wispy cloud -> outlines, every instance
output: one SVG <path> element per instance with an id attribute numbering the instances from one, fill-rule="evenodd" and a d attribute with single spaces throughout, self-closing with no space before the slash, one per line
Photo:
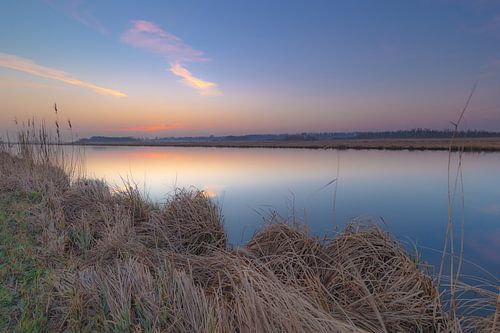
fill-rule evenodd
<path id="1" fill-rule="evenodd" d="M 206 96 L 216 96 L 221 94 L 215 83 L 203 80 L 193 76 L 191 72 L 182 66 L 178 63 L 173 63 L 169 69 L 173 74 L 182 78 L 182 82 L 186 85 L 191 87 L 197 90 L 201 95 Z"/>
<path id="2" fill-rule="evenodd" d="M 201 62 L 209 60 L 204 57 L 203 52 L 195 49 L 183 42 L 183 40 L 176 36 L 162 29 L 158 26 L 151 22 L 142 20 L 133 20 L 131 28 L 122 34 L 121 38 L 123 42 L 135 47 L 140 48 L 162 55 L 171 61 L 180 62 Z"/>
<path id="3" fill-rule="evenodd" d="M 12 69 L 38 76 L 63 82 L 69 84 L 92 90 L 99 94 L 117 97 L 126 97 L 127 95 L 120 91 L 96 85 L 95 84 L 77 79 L 70 76 L 65 71 L 39 65 L 28 59 L 9 54 L 0 53 L 0 67 L 3 67 Z"/>
<path id="4" fill-rule="evenodd" d="M 166 124 L 150 125 L 146 126 L 130 127 L 125 128 L 113 129 L 114 130 L 122 131 L 139 132 L 154 132 L 172 130 L 178 129 L 183 127 L 182 124 L 178 123 L 174 123 L 170 124 Z"/>
<path id="5" fill-rule="evenodd" d="M 186 85 L 195 89 L 203 96 L 212 96 L 221 95 L 221 92 L 213 82 L 205 81 L 194 76 L 183 64 L 187 62 L 204 62 L 208 61 L 203 52 L 195 49 L 186 43 L 180 38 L 164 30 L 152 22 L 141 20 L 133 20 L 131 28 L 124 32 L 121 37 L 123 42 L 137 48 L 140 48 L 162 56 L 170 63 L 170 71 L 175 75 L 183 78 L 182 82 Z"/>
<path id="6" fill-rule="evenodd" d="M 89 28 L 94 30 L 102 34 L 106 35 L 109 33 L 107 28 L 92 14 L 92 11 L 85 6 L 85 0 L 45 0 L 48 4 Z"/>

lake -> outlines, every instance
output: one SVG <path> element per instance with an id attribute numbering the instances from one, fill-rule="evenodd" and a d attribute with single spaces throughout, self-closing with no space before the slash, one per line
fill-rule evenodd
<path id="1" fill-rule="evenodd" d="M 86 147 L 85 152 L 85 164 L 87 176 L 101 178 L 120 187 L 123 178 L 131 178 L 156 201 L 163 202 L 175 187 L 194 187 L 205 190 L 221 207 L 230 243 L 242 245 L 274 210 L 284 216 L 294 216 L 307 222 L 313 234 L 331 236 L 334 229 L 340 230 L 353 219 L 378 223 L 397 237 L 413 253 L 417 247 L 424 260 L 434 265 L 439 265 L 448 218 L 448 153 L 444 151 L 319 150 L 293 149 L 181 148 L 177 147 Z M 500 153 L 464 153 L 461 159 L 464 185 L 465 251 L 464 258 L 468 261 L 464 267 L 464 274 L 480 275 L 497 284 L 500 274 Z M 454 202 L 455 223 L 460 224 L 462 215 L 460 182 Z M 459 163 L 458 153 L 452 155 L 452 183 Z M 481 270 L 478 265 L 489 271 L 490 275 Z"/>

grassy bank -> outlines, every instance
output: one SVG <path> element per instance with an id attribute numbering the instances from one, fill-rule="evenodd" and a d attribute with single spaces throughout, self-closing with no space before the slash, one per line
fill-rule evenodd
<path id="1" fill-rule="evenodd" d="M 46 280 L 48 268 L 39 262 L 35 247 L 37 231 L 32 224 L 28 223 L 26 215 L 30 208 L 36 205 L 37 198 L 33 196 L 1 193 L 0 198 L 0 318 L 0 331 L 38 332 L 47 327 L 47 317 L 45 313 L 48 297 L 47 291 L 48 287 Z"/>
<path id="2" fill-rule="evenodd" d="M 433 276 L 426 274 L 416 258 L 412 257 L 387 233 L 377 227 L 352 224 L 331 239 L 321 239 L 310 235 L 305 227 L 294 221 L 284 221 L 276 216 L 258 230 L 247 244 L 237 249 L 228 245 L 220 210 L 203 191 L 178 190 L 162 205 L 150 202 L 132 185 L 117 190 L 101 181 L 77 177 L 71 172 L 75 169 L 56 150 L 43 154 L 34 144 L 0 152 L 0 307 L 0 330 L 19 332 L 95 332 L 370 332 L 428 332 L 499 331 L 497 293 L 477 290 L 473 299 L 466 298 L 457 300 L 459 310 L 449 309 L 443 293 L 437 290 Z M 497 313 L 485 318 L 460 314 L 476 304 L 493 311 L 497 308 Z M 466 286 L 459 285 L 463 290 L 474 291 Z"/>
<path id="3" fill-rule="evenodd" d="M 316 149 L 365 149 L 388 150 L 443 150 L 448 151 L 450 148 L 450 139 L 443 138 L 439 139 L 338 139 L 334 140 L 300 141 L 293 140 L 287 141 L 214 141 L 192 142 L 164 142 L 160 143 L 148 142 L 111 142 L 105 143 L 91 142 L 84 144 L 90 146 L 158 146 L 181 147 L 210 147 L 233 148 L 283 148 Z M 452 150 L 463 150 L 469 152 L 500 152 L 500 138 L 455 138 L 451 144 Z"/>

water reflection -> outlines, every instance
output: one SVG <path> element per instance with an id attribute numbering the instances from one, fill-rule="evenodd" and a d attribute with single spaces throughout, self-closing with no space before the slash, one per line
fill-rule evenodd
<path id="1" fill-rule="evenodd" d="M 86 167 L 88 175 L 105 179 L 111 183 L 120 184 L 121 178 L 130 176 L 140 185 L 144 184 L 153 199 L 161 201 L 175 186 L 184 187 L 193 186 L 204 189 L 222 205 L 227 232 L 233 243 L 245 242 L 262 222 L 262 216 L 274 208 L 283 215 L 290 215 L 292 207 L 296 215 L 307 220 L 313 233 L 329 235 L 335 227 L 341 227 L 357 216 L 368 216 L 376 220 L 382 217 L 388 229 L 403 241 L 417 244 L 423 251 L 425 258 L 435 264 L 439 261 L 439 252 L 425 250 L 425 248 L 441 249 L 447 221 L 447 152 L 297 150 L 283 149 L 168 148 L 164 147 L 94 147 L 86 149 Z M 500 276 L 500 176 L 500 154 L 465 154 L 462 161 L 465 187 L 465 258 L 485 267 L 496 276 Z M 334 212 L 333 197 L 334 184 L 324 187 L 337 176 L 337 165 L 340 166 L 337 192 Z M 460 213 L 460 197 L 455 202 L 456 213 Z M 468 267 L 469 273 L 474 273 L 474 267 Z"/>

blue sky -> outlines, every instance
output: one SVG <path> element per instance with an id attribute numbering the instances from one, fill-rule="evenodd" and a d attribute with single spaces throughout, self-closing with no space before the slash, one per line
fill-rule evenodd
<path id="1" fill-rule="evenodd" d="M 115 1 L 55 0 L 23 1 L 3 0 L 0 7 L 0 130 L 12 128 L 14 118 L 23 119 L 35 116 L 41 119 L 51 118 L 52 103 L 57 102 L 67 117 L 72 119 L 82 134 L 131 135 L 190 135 L 317 131 L 378 130 L 422 127 L 442 129 L 455 119 L 473 84 L 478 80 L 478 89 L 464 123 L 465 128 L 500 130 L 500 1 L 459 1 L 206 1 Z"/>

